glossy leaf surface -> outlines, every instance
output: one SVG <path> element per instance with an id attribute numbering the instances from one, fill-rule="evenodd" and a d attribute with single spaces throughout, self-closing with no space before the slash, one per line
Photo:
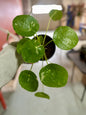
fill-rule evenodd
<path id="1" fill-rule="evenodd" d="M 73 48 L 77 45 L 78 41 L 78 37 L 74 30 L 71 28 L 67 26 L 62 26 L 58 27 L 55 31 L 53 36 L 53 40 L 54 42 L 57 46 L 58 47 L 61 49 L 65 50 L 69 50 Z"/>
<path id="2" fill-rule="evenodd" d="M 39 25 L 37 20 L 33 17 L 29 15 L 18 15 L 20 16 L 16 16 L 13 21 L 13 27 L 16 33 L 23 36 L 31 36 L 35 34 L 39 29 Z"/>
<path id="3" fill-rule="evenodd" d="M 36 75 L 31 71 L 27 70 L 25 70 L 21 72 L 19 76 L 19 82 L 22 88 L 26 89 L 28 91 L 32 92 L 36 91 L 38 87 L 38 83 Z"/>
<path id="4" fill-rule="evenodd" d="M 51 10 L 49 14 L 49 16 L 50 16 L 52 20 L 57 21 L 55 20 L 60 20 L 62 18 L 63 14 L 61 10 Z"/>
<path id="5" fill-rule="evenodd" d="M 31 39 L 28 38 L 24 38 L 20 40 L 17 44 L 17 51 L 20 55 L 23 47 L 23 46 L 25 43 L 26 42 Z"/>
<path id="6" fill-rule="evenodd" d="M 43 57 L 45 50 L 42 44 L 41 46 L 40 44 L 37 40 L 31 39 L 33 40 L 30 40 L 26 42 L 25 43 L 23 46 L 21 53 L 23 60 L 28 63 L 34 63 L 38 61 Z"/>
<path id="7" fill-rule="evenodd" d="M 68 73 L 65 68 L 59 65 L 51 63 L 52 64 L 49 64 L 42 68 L 39 73 L 40 79 L 43 84 L 49 87 L 61 87 L 66 85 L 68 78 Z"/>
<path id="8" fill-rule="evenodd" d="M 43 98 L 50 99 L 49 95 L 43 92 L 38 92 L 34 94 L 36 95 L 35 96 Z"/>

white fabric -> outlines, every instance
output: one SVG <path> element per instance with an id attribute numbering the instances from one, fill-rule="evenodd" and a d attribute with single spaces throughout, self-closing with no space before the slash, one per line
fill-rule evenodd
<path id="1" fill-rule="evenodd" d="M 18 61 L 15 54 L 16 48 L 10 45 L 9 45 L 3 49 L 0 53 L 0 88 L 9 82 L 14 76 L 18 68 L 18 62 L 16 61 Z"/>

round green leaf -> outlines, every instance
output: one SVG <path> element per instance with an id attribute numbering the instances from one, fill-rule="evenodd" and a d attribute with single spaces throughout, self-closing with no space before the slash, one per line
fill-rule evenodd
<path id="1" fill-rule="evenodd" d="M 30 40 L 26 42 L 25 43 L 23 46 L 21 53 L 23 60 L 28 63 L 34 63 L 38 61 L 43 57 L 45 50 L 42 44 L 41 46 L 40 44 L 37 40 L 31 39 L 33 40 Z"/>
<path id="2" fill-rule="evenodd" d="M 20 16 L 16 16 L 13 21 L 13 27 L 16 33 L 23 36 L 31 36 L 35 34 L 39 29 L 39 25 L 37 20 L 33 17 L 29 15 L 18 15 Z"/>
<path id="3" fill-rule="evenodd" d="M 69 50 L 73 48 L 77 45 L 78 41 L 78 37 L 74 30 L 71 28 L 67 26 L 62 26 L 58 27 L 55 31 L 53 36 L 53 40 L 54 42 L 57 46 L 58 47 L 64 50 Z"/>
<path id="4" fill-rule="evenodd" d="M 49 95 L 43 92 L 38 92 L 34 94 L 36 95 L 35 96 L 43 98 L 50 99 Z"/>
<path id="5" fill-rule="evenodd" d="M 49 14 L 50 18 L 55 21 L 58 20 L 60 20 L 62 18 L 63 14 L 61 10 L 51 10 Z"/>
<path id="6" fill-rule="evenodd" d="M 17 44 L 17 51 L 20 55 L 21 53 L 24 43 L 28 41 L 29 40 L 31 39 L 28 38 L 24 38 L 20 40 Z"/>
<path id="7" fill-rule="evenodd" d="M 28 91 L 32 92 L 36 91 L 38 87 L 38 83 L 36 75 L 31 71 L 27 70 L 25 70 L 21 72 L 19 76 L 19 82 L 22 88 L 26 89 Z"/>
<path id="8" fill-rule="evenodd" d="M 68 78 L 68 71 L 67 73 L 66 69 L 59 65 L 51 63 L 52 64 L 49 64 L 42 68 L 39 73 L 40 79 L 43 84 L 49 87 L 61 87 L 66 85 Z"/>

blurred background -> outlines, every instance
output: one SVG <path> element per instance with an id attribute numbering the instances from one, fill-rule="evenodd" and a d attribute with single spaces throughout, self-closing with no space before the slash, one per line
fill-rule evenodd
<path id="1" fill-rule="evenodd" d="M 20 72 L 21 71 L 27 69 L 29 70 L 31 64 L 22 64 L 19 68 L 13 79 L 8 82 L 10 83 L 8 83 L 0 89 L 0 115 L 52 115 L 86 115 L 86 97 L 85 93 L 86 89 L 86 0 L 0 0 L 0 52 L 6 46 L 10 43 L 15 41 L 11 36 L 7 42 L 7 31 L 9 31 L 13 34 L 15 35 L 16 34 L 13 29 L 12 25 L 12 21 L 15 16 L 23 14 L 31 15 L 35 17 L 38 21 L 40 26 L 40 28 L 37 34 L 44 34 L 46 31 L 47 25 L 49 20 L 49 16 L 48 14 L 50 10 L 55 9 L 62 10 L 63 12 L 63 16 L 61 20 L 59 21 L 51 21 L 48 32 L 46 33 L 51 37 L 53 37 L 53 33 L 56 28 L 60 26 L 66 26 L 66 25 L 72 28 L 77 33 L 79 40 L 79 41 L 76 47 L 70 51 L 65 51 L 58 48 L 56 48 L 56 50 L 54 54 L 49 60 L 49 62 L 51 62 L 59 64 L 63 66 L 67 69 L 69 77 L 68 82 L 66 86 L 61 88 L 48 88 L 44 86 L 44 91 L 48 93 L 51 97 L 51 99 L 49 100 L 38 98 L 33 95 L 35 94 L 26 91 L 21 88 L 18 82 L 18 76 Z M 42 63 L 41 61 L 39 62 L 34 64 L 33 70 L 39 77 L 38 73 L 41 67 Z M 42 87 L 41 84 L 38 90 L 41 91 Z M 44 62 L 45 66 L 46 62 Z"/>

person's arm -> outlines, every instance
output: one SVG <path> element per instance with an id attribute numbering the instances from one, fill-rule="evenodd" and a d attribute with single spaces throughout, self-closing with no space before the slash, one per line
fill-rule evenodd
<path id="1" fill-rule="evenodd" d="M 3 49 L 0 53 L 0 88 L 9 82 L 14 76 L 15 75 L 18 68 L 22 61 L 21 61 L 22 60 L 18 58 L 21 57 L 17 55 L 16 51 L 16 47 L 12 46 L 13 45 L 9 45 Z M 20 61 L 20 64 L 19 62 Z"/>

